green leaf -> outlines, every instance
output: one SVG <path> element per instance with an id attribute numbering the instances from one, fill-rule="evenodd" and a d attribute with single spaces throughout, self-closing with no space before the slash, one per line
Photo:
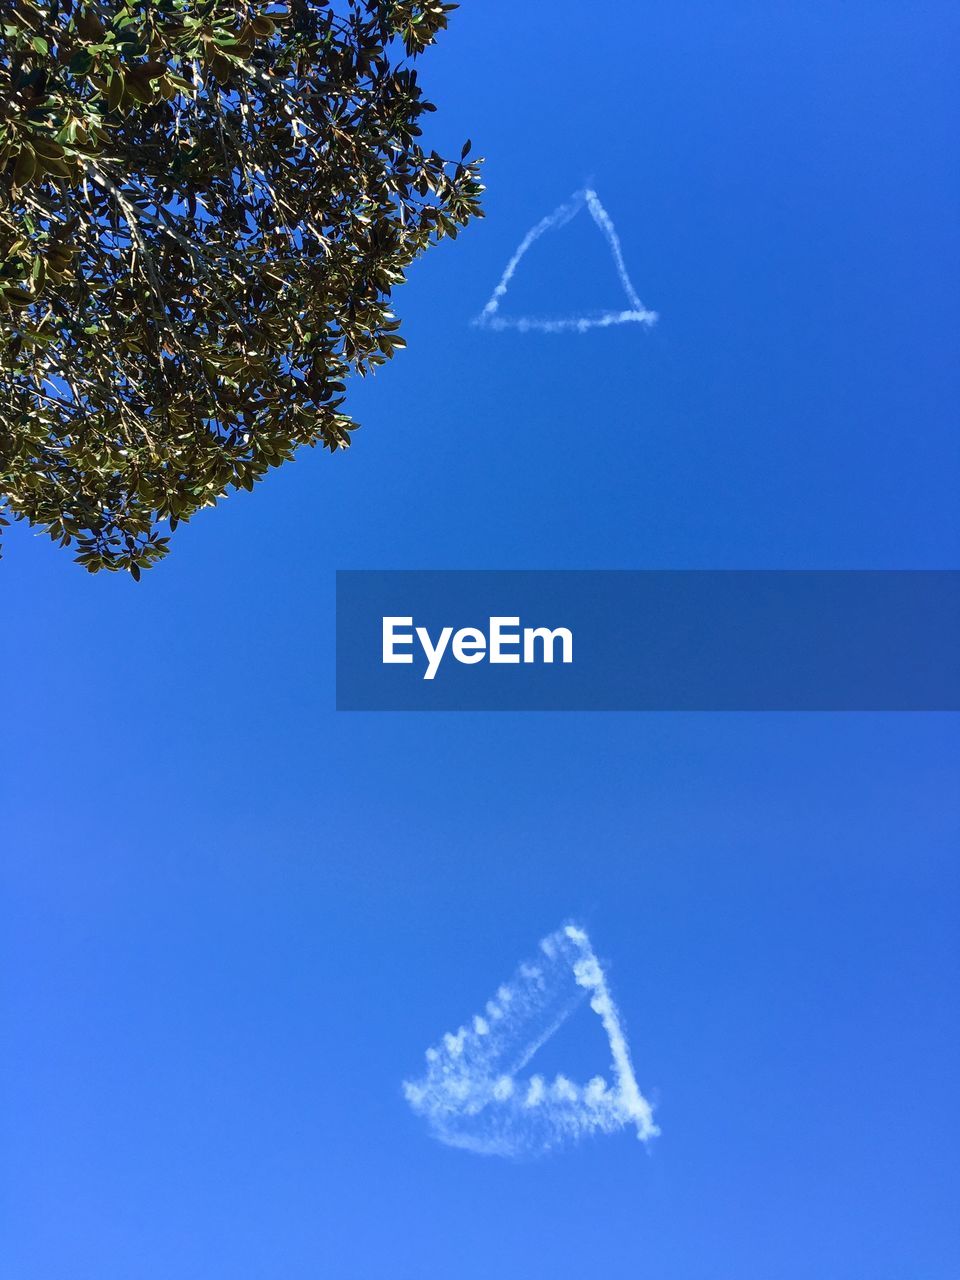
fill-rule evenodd
<path id="1" fill-rule="evenodd" d="M 271 5 L 250 11 L 223 0 L 76 0 L 64 24 L 66 6 L 21 0 L 3 6 L 0 69 L 11 46 L 26 54 L 18 95 L 6 96 L 0 122 L 0 164 L 8 185 L 0 216 L 0 488 L 10 509 L 63 544 L 75 539 L 82 568 L 142 574 L 168 550 L 159 527 L 173 531 L 235 488 L 253 490 L 271 468 L 287 463 L 304 444 L 341 451 L 355 426 L 346 411 L 348 375 L 372 373 L 404 345 L 390 300 L 414 260 L 479 214 L 476 166 L 450 163 L 417 140 L 432 109 L 400 49 L 385 41 L 381 0 L 355 0 L 351 22 L 332 21 L 326 0 L 301 0 L 296 24 Z M 389 0 L 389 25 L 415 53 L 432 43 L 448 17 L 438 0 Z M 44 180 L 43 216 L 25 207 L 30 183 Z M 69 62 L 58 63 L 69 39 Z"/>

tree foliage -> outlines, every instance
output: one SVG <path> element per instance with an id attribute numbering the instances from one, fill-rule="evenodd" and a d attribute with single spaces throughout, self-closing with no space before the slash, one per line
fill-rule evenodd
<path id="1" fill-rule="evenodd" d="M 436 0 L 291 0 L 288 6 L 216 0 L 2 0 L 0 29 L 0 490 L 10 511 L 76 548 L 87 569 L 127 569 L 135 576 L 167 552 L 169 529 L 234 488 L 248 488 L 305 444 L 343 449 L 355 425 L 344 410 L 344 377 L 374 369 L 404 344 L 388 304 L 413 259 L 478 215 L 481 184 L 467 145 L 452 163 L 421 146 L 421 118 L 435 108 L 423 97 L 412 61 L 444 28 L 453 5 Z"/>

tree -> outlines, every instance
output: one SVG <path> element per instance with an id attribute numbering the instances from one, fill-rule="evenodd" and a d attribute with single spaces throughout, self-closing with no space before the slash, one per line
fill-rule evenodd
<path id="1" fill-rule="evenodd" d="M 167 552 L 169 530 L 235 488 L 249 488 L 303 445 L 345 448 L 356 425 L 343 409 L 346 374 L 367 374 L 404 345 L 389 300 L 412 260 L 480 214 L 478 163 L 469 161 L 470 143 L 454 163 L 421 146 L 421 118 L 435 107 L 423 98 L 412 60 L 438 36 L 455 5 L 433 0 L 293 0 L 288 7 L 227 0 L 4 0 L 0 28 L 0 491 L 11 514 L 44 528 L 90 570 L 128 570 L 135 578 Z"/>

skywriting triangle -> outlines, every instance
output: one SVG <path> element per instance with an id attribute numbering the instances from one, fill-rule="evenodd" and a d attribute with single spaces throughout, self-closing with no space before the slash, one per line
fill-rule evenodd
<path id="1" fill-rule="evenodd" d="M 474 323 L 479 327 L 494 330 L 538 331 L 547 333 L 578 332 L 630 323 L 653 324 L 657 317 L 656 313 L 645 308 L 638 297 L 626 267 L 618 235 L 612 221 L 595 191 L 589 187 L 577 192 L 567 201 L 537 223 L 529 230 L 513 254 L 491 296 Z M 565 225 L 583 210 L 587 210 L 609 248 L 624 295 L 627 306 L 597 314 L 556 317 L 526 316 L 509 316 L 501 313 L 501 303 L 524 256 L 540 237 Z"/>
<path id="2" fill-rule="evenodd" d="M 602 968 L 582 927 L 570 924 L 541 940 L 538 957 L 521 965 L 510 980 L 499 987 L 482 1012 L 426 1052 L 426 1073 L 420 1080 L 404 1082 L 404 1091 L 411 1108 L 426 1119 L 434 1136 L 445 1143 L 481 1154 L 516 1156 L 540 1154 L 594 1133 L 611 1133 L 632 1125 L 642 1141 L 657 1134 L 651 1107 L 637 1086 L 624 1032 Z M 610 1055 L 609 1080 L 598 1074 L 583 1085 L 559 1073 L 552 1080 L 526 1070 L 532 1059 L 585 998 L 598 1016 L 606 1034 Z"/>

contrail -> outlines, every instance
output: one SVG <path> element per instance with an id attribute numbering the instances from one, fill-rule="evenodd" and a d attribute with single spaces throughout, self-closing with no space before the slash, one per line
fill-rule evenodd
<path id="1" fill-rule="evenodd" d="M 585 188 L 533 226 L 524 237 L 508 263 L 493 293 L 474 323 L 478 326 L 497 331 L 512 329 L 521 332 L 535 331 L 548 333 L 579 332 L 627 323 L 653 324 L 658 315 L 642 305 L 627 271 L 619 238 L 612 220 L 592 188 Z M 564 317 L 505 317 L 499 314 L 500 304 L 522 259 L 532 245 L 545 233 L 566 225 L 585 205 L 606 240 L 629 305 L 627 309 L 592 315 Z"/>
<path id="2" fill-rule="evenodd" d="M 522 964 L 470 1024 L 444 1036 L 440 1044 L 426 1051 L 427 1072 L 421 1080 L 403 1083 L 404 1094 L 415 1112 L 425 1117 L 434 1136 L 446 1144 L 481 1154 L 531 1157 L 594 1133 L 612 1133 L 632 1124 L 643 1142 L 657 1134 L 650 1105 L 638 1089 L 617 1008 L 609 992 L 603 970 L 583 929 L 571 923 L 542 940 L 537 960 Z M 599 1075 L 581 1087 L 560 1073 L 550 1082 L 537 1073 L 523 1080 L 518 1075 L 585 997 L 601 1020 L 609 1042 L 612 1085 Z"/>

